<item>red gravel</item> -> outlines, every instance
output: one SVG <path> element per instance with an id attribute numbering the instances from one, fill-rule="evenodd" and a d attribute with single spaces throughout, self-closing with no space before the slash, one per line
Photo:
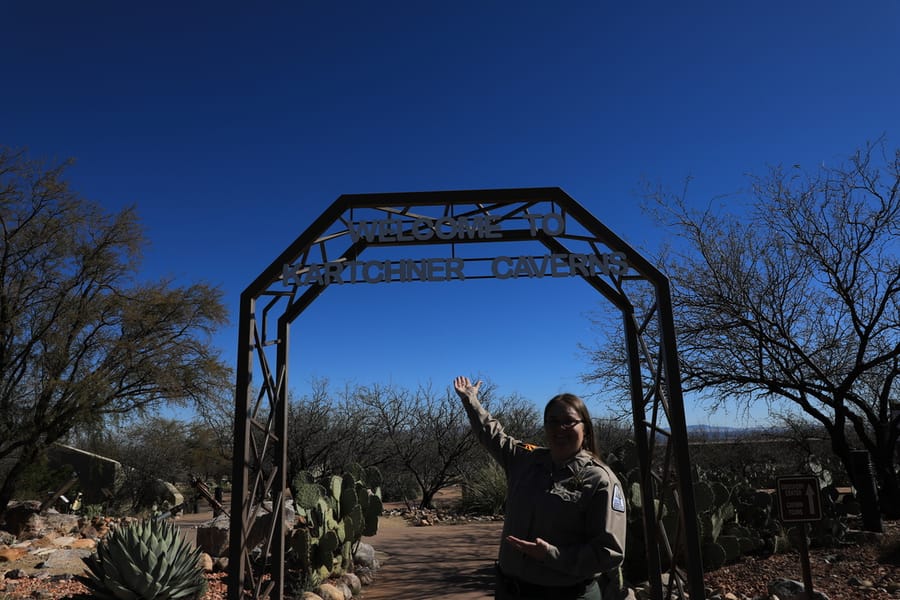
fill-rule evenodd
<path id="1" fill-rule="evenodd" d="M 814 590 L 826 593 L 831 600 L 892 600 L 900 598 L 900 521 L 885 523 L 886 532 L 879 541 L 836 548 L 813 548 L 810 553 Z M 799 557 L 795 552 L 762 558 L 745 558 L 737 563 L 706 574 L 706 585 L 714 591 L 729 592 L 740 600 L 766 596 L 768 583 L 779 578 L 802 580 Z M 0 598 L 9 599 L 40 598 L 47 600 L 73 598 L 87 591 L 80 583 L 71 579 L 59 579 L 55 577 L 30 577 L 14 580 L 0 580 Z M 451 547 L 455 538 L 471 545 L 471 533 L 475 528 L 464 525 L 431 527 L 404 527 L 402 535 L 408 535 L 408 544 L 419 544 L 424 540 L 445 539 L 437 547 Z M 409 582 L 416 579 L 415 573 L 405 572 L 405 581 L 394 586 L 388 577 L 378 576 L 373 587 L 368 589 L 376 596 L 400 599 L 425 597 L 410 588 Z M 202 600 L 220 600 L 226 597 L 224 574 L 209 575 L 209 590 Z M 423 579 L 435 576 L 436 563 L 419 563 L 415 565 L 404 564 L 404 570 L 419 568 L 423 570 Z M 496 544 L 496 532 L 490 530 L 486 539 L 484 544 Z M 454 597 L 456 590 L 450 585 L 444 589 L 444 597 Z M 467 582 L 459 582 L 462 591 Z"/>

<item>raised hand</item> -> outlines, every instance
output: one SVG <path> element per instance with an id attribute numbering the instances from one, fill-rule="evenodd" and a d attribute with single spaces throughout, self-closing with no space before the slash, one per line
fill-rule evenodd
<path id="1" fill-rule="evenodd" d="M 476 383 L 473 384 L 469 378 L 464 376 L 459 376 L 454 379 L 454 388 L 461 399 L 465 401 L 473 400 L 477 400 L 479 388 L 483 384 L 480 380 Z"/>

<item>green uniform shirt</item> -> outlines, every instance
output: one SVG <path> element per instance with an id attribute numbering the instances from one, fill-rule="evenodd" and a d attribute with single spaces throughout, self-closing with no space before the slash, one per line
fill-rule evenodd
<path id="1" fill-rule="evenodd" d="M 507 479 L 507 497 L 503 536 L 511 535 L 529 541 L 540 538 L 551 544 L 550 555 L 541 561 L 530 558 L 501 540 L 499 560 L 501 569 L 505 574 L 531 583 L 548 586 L 569 586 L 596 577 L 621 565 L 624 555 L 626 527 L 625 501 L 621 484 L 609 467 L 586 451 L 581 451 L 562 466 L 554 467 L 549 449 L 523 443 L 505 434 L 501 424 L 486 411 L 475 398 L 464 402 L 472 427 L 479 440 L 504 469 Z"/>

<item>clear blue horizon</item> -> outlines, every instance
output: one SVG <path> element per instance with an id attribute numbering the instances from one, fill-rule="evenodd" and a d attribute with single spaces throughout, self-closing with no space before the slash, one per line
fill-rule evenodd
<path id="1" fill-rule="evenodd" d="M 27 149 L 32 157 L 77 160 L 67 174 L 75 190 L 111 211 L 135 205 L 149 241 L 141 274 L 149 278 L 170 277 L 180 284 L 203 280 L 221 288 L 233 322 L 213 339 L 233 366 L 239 294 L 341 194 L 524 187 L 560 187 L 630 245 L 649 254 L 672 235 L 641 210 L 641 191 L 647 182 L 680 191 L 690 177 L 689 202 L 700 207 L 716 201 L 737 207 L 751 175 L 779 163 L 810 169 L 839 162 L 868 141 L 884 136 L 893 148 L 900 144 L 899 96 L 900 4 L 895 1 L 759 3 L 643 3 L 379 2 L 249 4 L 230 2 L 126 4 L 103 0 L 89 4 L 41 0 L 0 7 L 0 42 L 7 60 L 0 99 L 0 144 Z M 429 383 L 443 390 L 457 373 L 489 378 L 502 394 L 518 394 L 539 404 L 562 390 L 596 397 L 588 405 L 597 417 L 607 413 L 601 392 L 579 382 L 591 366 L 578 345 L 592 345 L 597 335 L 587 315 L 620 316 L 581 280 L 524 280 L 341 286 L 322 295 L 293 326 L 291 388 L 303 395 L 314 377 L 334 383 L 390 383 L 411 388 Z M 736 424 L 737 412 L 708 416 L 692 399 L 686 408 L 689 423 Z"/>

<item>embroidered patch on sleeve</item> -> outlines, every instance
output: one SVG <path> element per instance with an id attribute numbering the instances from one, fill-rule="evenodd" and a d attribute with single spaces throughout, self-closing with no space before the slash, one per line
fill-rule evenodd
<path id="1" fill-rule="evenodd" d="M 618 483 L 614 485 L 611 503 L 612 509 L 618 512 L 625 512 L 626 506 L 624 496 L 619 484 Z"/>
<path id="2" fill-rule="evenodd" d="M 517 446 L 528 452 L 532 452 L 538 447 L 535 445 L 530 443 L 520 442 L 517 445 Z"/>

